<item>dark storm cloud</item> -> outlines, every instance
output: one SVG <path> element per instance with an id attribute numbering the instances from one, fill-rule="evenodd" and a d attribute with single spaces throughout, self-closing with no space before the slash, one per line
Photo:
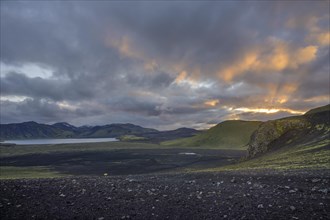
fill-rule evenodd
<path id="1" fill-rule="evenodd" d="M 146 75 L 142 74 L 129 74 L 125 76 L 126 83 L 133 86 L 145 88 L 150 89 L 154 89 L 158 90 L 159 89 L 166 88 L 173 82 L 175 78 L 172 76 L 166 73 L 162 72 L 157 72 L 155 73 Z"/>
<path id="2" fill-rule="evenodd" d="M 330 58 L 329 49 L 328 52 L 324 54 L 315 62 L 306 69 L 302 80 L 296 95 L 305 98 L 310 98 L 324 94 L 325 95 L 330 94 L 330 88 L 329 86 L 330 82 L 329 78 L 330 72 Z M 324 74 L 327 73 L 329 74 Z"/>
<path id="3" fill-rule="evenodd" d="M 79 79 L 77 80 L 73 80 L 69 82 L 52 79 L 45 79 L 38 77 L 30 78 L 23 74 L 22 74 L 12 72 L 4 77 L 1 77 L 1 90 L 3 96 L 10 95 L 14 95 L 27 96 L 37 98 L 48 98 L 56 101 L 69 100 L 73 100 L 89 98 L 93 98 L 94 94 L 90 86 L 90 84 L 84 81 L 82 83 Z M 79 85 L 74 87 L 73 85 Z"/>
<path id="4" fill-rule="evenodd" d="M 48 103 L 50 102 L 40 100 L 40 99 L 35 98 L 33 99 L 27 99 L 22 102 L 18 103 L 7 101 L 1 101 L 1 105 L 6 107 L 1 109 L 1 123 L 5 123 L 25 121 L 30 121 L 38 114 L 38 121 L 46 123 L 59 121 L 62 117 L 75 116 L 75 114 L 67 110 L 64 110 L 54 103 Z"/>
<path id="5" fill-rule="evenodd" d="M 49 1 L 7 1 L 1 3 L 1 93 L 2 97 L 1 114 L 1 122 L 15 122 L 33 120 L 45 122 L 66 121 L 78 124 L 100 124 L 116 122 L 130 122 L 157 128 L 174 128 L 179 126 L 202 127 L 223 120 L 237 117 L 245 119 L 266 119 L 274 116 L 233 111 L 237 108 L 278 108 L 298 110 L 305 110 L 316 105 L 327 104 L 325 98 L 329 91 L 326 84 L 329 80 L 329 45 L 324 44 L 324 33 L 329 30 L 329 2 L 305 2 L 304 4 L 288 1 L 246 2 L 225 1 L 205 2 L 163 2 Z M 44 66 L 51 70 L 52 76 L 41 76 L 21 67 L 27 64 Z M 282 111 L 276 115 L 288 115 L 292 113 Z M 10 67 L 12 71 L 4 72 Z M 291 61 L 285 64 L 286 59 Z"/>

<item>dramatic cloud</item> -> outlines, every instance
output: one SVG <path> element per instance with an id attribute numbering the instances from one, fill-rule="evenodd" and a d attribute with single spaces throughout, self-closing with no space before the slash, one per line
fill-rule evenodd
<path id="1" fill-rule="evenodd" d="M 1 1 L 1 54 L 0 58 L 1 82 L 1 123 L 32 121 L 48 123 L 66 121 L 76 125 L 93 124 L 120 123 L 128 122 L 160 129 L 170 129 L 184 126 L 198 128 L 206 128 L 227 119 L 267 120 L 279 117 L 300 114 L 311 108 L 329 103 L 329 48 L 330 42 L 329 1 L 314 1 L 301 3 L 292 1 L 242 2 L 229 1 L 209 2 L 165 2 L 47 1 Z"/>

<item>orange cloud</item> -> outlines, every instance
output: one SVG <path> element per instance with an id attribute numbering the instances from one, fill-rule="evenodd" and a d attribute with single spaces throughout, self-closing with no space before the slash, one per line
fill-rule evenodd
<path id="1" fill-rule="evenodd" d="M 317 40 L 320 45 L 324 46 L 328 46 L 330 43 L 330 31 L 322 33 L 321 33 L 317 36 Z"/>
<path id="2" fill-rule="evenodd" d="M 243 56 L 242 60 L 239 60 L 234 63 L 223 70 L 221 70 L 218 74 L 221 78 L 227 82 L 230 82 L 234 77 L 242 74 L 246 71 L 250 69 L 257 61 L 257 56 L 258 56 L 257 52 L 253 51 L 250 52 L 249 52 L 244 56 Z"/>
<path id="3" fill-rule="evenodd" d="M 329 95 L 320 95 L 322 96 L 317 96 L 310 98 L 304 100 L 304 102 L 310 102 L 317 103 L 321 102 L 322 104 L 322 102 L 327 103 L 329 103 L 330 99 L 329 101 Z"/>
<path id="4" fill-rule="evenodd" d="M 156 61 L 154 60 L 146 60 L 144 64 L 144 68 L 149 71 L 154 71 L 158 65 Z"/>
<path id="5" fill-rule="evenodd" d="M 306 41 L 310 42 L 314 42 L 321 46 L 329 46 L 330 44 L 330 32 L 328 31 L 318 31 L 315 33 L 311 33 L 306 39 Z"/>
<path id="6" fill-rule="evenodd" d="M 297 51 L 295 55 L 295 60 L 296 62 L 292 65 L 295 67 L 296 67 L 301 64 L 307 63 L 315 59 L 316 58 L 316 54 L 318 50 L 318 47 L 316 46 L 307 46 L 307 47 L 299 49 Z"/>
<path id="7" fill-rule="evenodd" d="M 268 84 L 267 86 L 268 94 L 266 94 L 265 93 L 263 102 L 264 102 L 263 106 L 267 106 L 271 108 L 277 108 L 288 101 L 289 100 L 291 100 L 291 98 L 294 93 L 297 89 L 298 88 L 298 84 L 294 83 L 286 83 L 282 85 L 279 85 L 275 83 L 273 84 Z"/>
<path id="8" fill-rule="evenodd" d="M 176 76 L 175 83 L 178 83 L 176 84 L 183 82 L 187 77 L 187 72 L 186 71 L 182 71 L 182 73 L 181 71 L 177 77 Z"/>
<path id="9" fill-rule="evenodd" d="M 136 58 L 140 58 L 140 59 L 144 57 L 142 53 L 135 48 L 134 47 L 132 42 L 129 38 L 128 36 L 123 36 L 119 38 L 115 38 L 111 37 L 106 38 L 106 45 L 117 49 L 121 55 L 125 57 Z"/>
<path id="10" fill-rule="evenodd" d="M 213 100 L 209 100 L 204 102 L 204 105 L 211 107 L 214 107 L 219 104 L 219 100 L 215 99 Z"/>
<path id="11" fill-rule="evenodd" d="M 284 69 L 288 66 L 289 62 L 289 55 L 287 51 L 287 49 L 284 45 L 280 45 L 274 49 L 274 53 L 270 55 L 269 60 L 265 60 L 265 62 L 263 62 L 265 70 L 270 69 L 268 70 L 273 70 L 280 71 Z M 267 62 L 268 61 L 270 62 Z"/>
<path id="12" fill-rule="evenodd" d="M 305 17 L 295 18 L 291 18 L 287 21 L 286 26 L 287 27 L 291 29 L 300 28 L 304 28 L 307 32 L 307 36 L 305 39 L 306 42 L 316 44 L 319 46 L 329 46 L 330 44 L 330 31 L 326 28 L 321 27 L 320 23 L 323 23 L 328 22 L 330 18 L 329 15 L 324 15 L 322 16 L 315 16 Z"/>
<path id="13" fill-rule="evenodd" d="M 297 111 L 285 108 L 253 108 L 237 108 L 235 109 L 236 111 L 245 112 L 260 113 L 273 114 L 281 111 L 283 112 L 287 112 L 293 114 L 302 114 L 306 113 L 302 111 Z"/>
<path id="14" fill-rule="evenodd" d="M 235 61 L 222 67 L 218 72 L 219 77 L 226 82 L 231 82 L 234 78 L 247 72 L 252 71 L 258 73 L 263 73 L 267 71 L 274 71 L 279 72 L 285 69 L 297 69 L 300 65 L 308 63 L 314 60 L 316 56 L 318 50 L 318 46 L 310 45 L 305 47 L 299 48 L 291 48 L 289 44 L 279 39 L 271 38 L 267 43 L 271 45 L 270 49 L 268 45 L 260 45 L 259 48 L 255 48 L 249 51 L 243 56 L 239 58 Z"/>
<path id="15" fill-rule="evenodd" d="M 142 50 L 139 49 L 135 46 L 133 41 L 127 36 L 123 36 L 119 38 L 109 37 L 107 37 L 105 41 L 106 45 L 114 48 L 117 49 L 121 56 L 124 57 L 136 59 L 143 61 L 144 65 L 144 69 L 148 71 L 154 71 L 158 65 L 157 61 L 154 59 L 149 59 Z"/>

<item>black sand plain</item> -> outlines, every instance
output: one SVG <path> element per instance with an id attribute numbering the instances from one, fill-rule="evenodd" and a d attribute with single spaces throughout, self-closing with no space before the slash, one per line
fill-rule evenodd
<path id="1" fill-rule="evenodd" d="M 99 177 L 95 176 L 87 176 L 46 179 L 32 179 L 4 180 L 0 181 L 0 190 L 1 198 L 0 203 L 1 219 L 142 219 L 330 219 L 330 204 L 329 189 L 330 173 L 326 170 L 274 171 L 263 170 L 250 172 L 218 172 L 163 174 L 149 174 Z"/>

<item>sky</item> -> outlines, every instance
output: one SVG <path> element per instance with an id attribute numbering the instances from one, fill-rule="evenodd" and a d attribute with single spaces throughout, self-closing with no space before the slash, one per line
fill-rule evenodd
<path id="1" fill-rule="evenodd" d="M 190 1 L 165 2 L 139 1 L 1 1 L 1 48 L 0 59 L 1 81 L 0 115 L 1 123 L 13 123 L 32 121 L 48 124 L 65 121 L 77 126 L 86 125 L 101 125 L 115 123 L 131 123 L 163 130 L 185 127 L 204 129 L 226 120 L 269 120 L 303 113 L 312 108 L 329 104 L 329 85 L 330 81 L 329 46 L 330 37 L 329 24 L 329 1 L 210 1 L 206 2 Z"/>

